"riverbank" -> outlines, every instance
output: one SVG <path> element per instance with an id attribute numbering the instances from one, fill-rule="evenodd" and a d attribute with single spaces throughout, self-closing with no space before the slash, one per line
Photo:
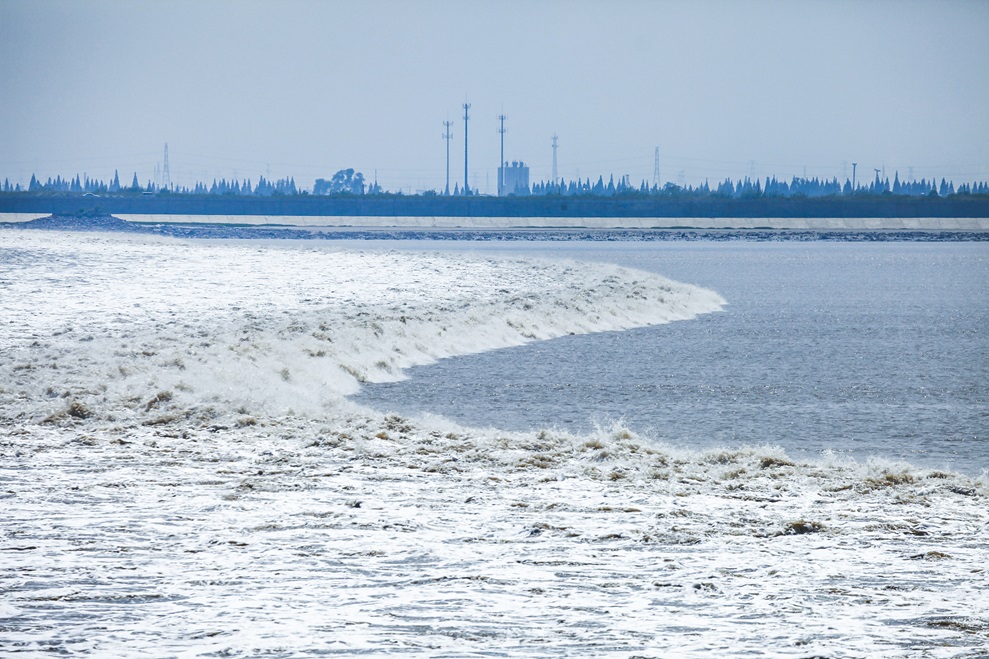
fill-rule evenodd
<path id="1" fill-rule="evenodd" d="M 567 226 L 652 227 L 690 226 L 688 219 L 710 226 L 725 226 L 726 218 L 741 219 L 744 226 L 766 226 L 765 219 L 785 221 L 797 218 L 812 220 L 882 218 L 890 220 L 934 218 L 989 218 L 989 195 L 914 196 L 869 194 L 827 197 L 763 197 L 741 198 L 681 195 L 641 196 L 604 196 L 450 197 L 434 195 L 295 195 L 255 196 L 165 193 L 155 194 L 117 193 L 104 195 L 1 193 L 0 213 L 74 214 L 87 211 L 123 216 L 180 216 L 307 217 L 306 224 L 339 222 L 352 218 L 378 218 L 380 222 L 399 226 L 416 219 L 426 219 L 433 223 L 458 222 L 470 217 L 485 226 L 509 220 L 512 226 Z"/>
<path id="2" fill-rule="evenodd" d="M 303 228 L 314 230 L 365 229 L 381 230 L 394 229 L 422 230 L 551 229 L 626 229 L 639 230 L 662 229 L 715 230 L 873 231 L 961 231 L 982 232 L 989 231 L 989 218 L 956 218 L 936 217 L 914 218 L 693 218 L 689 217 L 657 218 L 580 217 L 566 218 L 527 217 L 353 216 L 233 215 L 123 214 L 113 214 L 116 218 L 135 225 L 189 225 Z M 0 213 L 0 223 L 24 223 L 41 219 L 45 214 L 29 213 Z M 88 217 L 89 213 L 78 213 L 76 217 Z"/>

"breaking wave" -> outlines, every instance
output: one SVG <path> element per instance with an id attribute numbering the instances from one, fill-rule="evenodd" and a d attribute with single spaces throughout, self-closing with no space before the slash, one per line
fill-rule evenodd
<path id="1" fill-rule="evenodd" d="M 725 302 L 714 292 L 613 266 L 314 249 L 203 244 L 74 236 L 53 241 L 51 235 L 16 235 L 17 248 L 4 250 L 8 330 L 3 341 L 7 413 L 21 419 L 55 413 L 64 399 L 90 410 L 95 416 L 119 419 L 142 418 L 163 407 L 243 406 L 271 412 L 331 410 L 364 381 L 381 382 L 402 378 L 404 369 L 446 357 L 506 347 L 571 334 L 615 330 L 687 319 L 720 309 Z"/>

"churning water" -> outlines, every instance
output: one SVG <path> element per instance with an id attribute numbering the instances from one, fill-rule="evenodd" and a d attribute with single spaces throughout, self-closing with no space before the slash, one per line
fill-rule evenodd
<path id="1" fill-rule="evenodd" d="M 429 245 L 245 241 L 0 230 L 0 656 L 188 657 L 413 656 L 448 657 L 984 656 L 989 639 L 989 483 L 984 473 L 986 255 L 976 246 L 725 245 L 557 246 L 569 261 L 535 243 L 523 258 Z M 601 261 L 615 261 L 669 275 L 685 284 Z M 398 408 L 436 412 L 460 419 L 379 411 Z M 382 398 L 379 387 L 414 374 Z M 593 418 L 627 420 L 591 428 Z"/>
<path id="2" fill-rule="evenodd" d="M 625 332 L 572 336 L 512 349 L 460 357 L 409 371 L 410 380 L 366 387 L 357 399 L 380 409 L 437 413 L 467 424 L 521 430 L 560 428 L 582 433 L 619 418 L 641 433 L 666 443 L 695 448 L 772 444 L 804 458 L 828 450 L 862 459 L 879 456 L 974 474 L 989 468 L 989 247 L 981 243 L 688 243 L 556 244 L 526 251 L 531 254 L 614 262 L 714 288 L 729 301 L 723 313 L 705 316 L 691 323 L 646 327 Z"/>

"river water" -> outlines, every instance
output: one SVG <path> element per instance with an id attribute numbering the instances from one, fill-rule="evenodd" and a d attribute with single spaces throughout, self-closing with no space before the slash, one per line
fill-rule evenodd
<path id="1" fill-rule="evenodd" d="M 689 323 L 642 328 L 626 332 L 573 336 L 496 352 L 464 356 L 412 369 L 407 381 L 366 386 L 356 399 L 380 409 L 441 414 L 470 425 L 525 430 L 555 428 L 581 432 L 621 419 L 633 429 L 660 442 L 692 448 L 772 444 L 802 458 L 828 451 L 863 460 L 876 456 L 977 474 L 989 466 L 989 248 L 983 243 L 573 243 L 530 246 L 461 243 L 458 249 L 611 262 L 659 273 L 715 289 L 729 301 L 724 310 Z"/>
<path id="2" fill-rule="evenodd" d="M 984 473 L 985 251 L 975 245 L 690 244 L 633 245 L 438 243 L 178 239 L 159 236 L 0 229 L 0 656 L 185 657 L 312 657 L 323 656 L 520 657 L 977 657 L 989 645 L 989 477 Z"/>

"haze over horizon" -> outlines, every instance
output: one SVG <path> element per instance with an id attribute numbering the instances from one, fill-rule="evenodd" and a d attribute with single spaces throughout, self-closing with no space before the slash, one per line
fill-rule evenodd
<path id="1" fill-rule="evenodd" d="M 301 187 L 351 166 L 389 190 L 443 189 L 445 182 L 444 120 L 453 121 L 449 185 L 463 184 L 463 102 L 470 102 L 469 166 L 471 188 L 494 193 L 499 159 L 498 114 L 506 114 L 505 159 L 526 161 L 536 181 L 552 176 L 552 135 L 559 135 L 559 174 L 563 179 L 629 176 L 633 183 L 653 181 L 654 149 L 660 147 L 660 180 L 692 184 L 753 176 L 848 178 L 856 161 L 860 180 L 883 167 L 888 177 L 947 178 L 959 182 L 989 179 L 989 3 L 983 2 L 678 2 L 393 2 L 166 2 L 0 0 L 0 178 L 25 185 L 32 174 L 91 177 L 151 180 L 168 142 L 171 180 L 183 186 L 223 178 L 294 177 Z"/>

